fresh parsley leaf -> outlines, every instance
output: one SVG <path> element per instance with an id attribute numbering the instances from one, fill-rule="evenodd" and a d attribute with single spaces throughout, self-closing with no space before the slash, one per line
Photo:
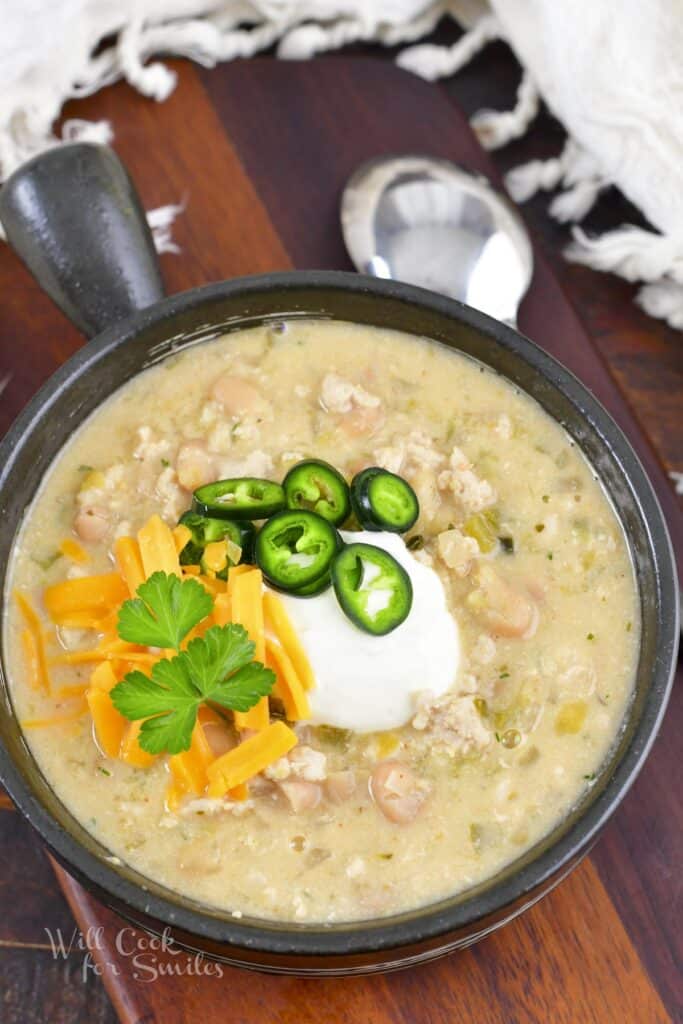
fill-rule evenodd
<path id="1" fill-rule="evenodd" d="M 228 679 L 218 684 L 208 699 L 223 706 L 237 711 L 246 712 L 258 702 L 261 698 L 269 694 L 275 681 L 275 674 L 258 662 L 253 662 L 237 671 Z"/>
<path id="2" fill-rule="evenodd" d="M 125 717 L 131 720 L 141 719 L 182 709 L 195 700 L 196 691 L 186 674 L 186 669 L 183 663 L 174 664 L 178 658 L 168 660 L 161 660 L 152 667 L 151 678 L 138 670 L 128 673 L 121 682 L 111 689 L 111 697 L 115 707 Z"/>
<path id="3" fill-rule="evenodd" d="M 191 641 L 183 655 L 188 667 L 193 681 L 206 699 L 213 700 L 212 691 L 232 673 L 253 661 L 255 646 L 249 639 L 247 632 L 241 625 L 233 624 L 230 628 L 214 626 L 206 632 L 204 636 Z"/>
<path id="4" fill-rule="evenodd" d="M 142 749 L 151 754 L 160 754 L 166 752 L 170 754 L 178 754 L 190 748 L 192 732 L 196 721 L 198 703 L 189 703 L 183 709 L 179 709 L 170 714 L 149 718 L 144 721 L 138 735 L 138 741 Z"/>
<path id="5" fill-rule="evenodd" d="M 182 641 L 189 631 L 211 612 L 214 601 L 201 584 L 192 579 L 181 580 L 175 575 L 157 571 L 137 589 L 137 598 L 124 602 L 119 613 L 117 631 L 121 639 L 145 646 L 179 649 Z"/>
<path id="6" fill-rule="evenodd" d="M 163 659 L 152 665 L 151 678 L 139 671 L 130 672 L 110 692 L 113 704 L 122 715 L 131 720 L 145 719 L 139 733 L 139 745 L 150 754 L 166 753 L 173 754 L 189 749 L 198 709 L 202 703 L 212 702 L 232 710 L 247 711 L 262 697 L 269 694 L 275 681 L 275 674 L 258 662 L 253 662 L 254 646 L 243 627 L 236 624 L 210 628 L 204 637 L 193 639 L 185 650 L 172 659 Z M 165 642 L 160 646 L 172 646 Z"/>

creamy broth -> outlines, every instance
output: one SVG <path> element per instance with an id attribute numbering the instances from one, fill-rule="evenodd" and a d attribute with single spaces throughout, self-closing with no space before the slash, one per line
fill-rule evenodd
<path id="1" fill-rule="evenodd" d="M 388 330 L 333 322 L 292 321 L 282 326 L 248 329 L 190 349 L 139 375 L 98 409 L 53 463 L 14 548 L 5 625 L 13 702 L 22 723 L 63 715 L 56 724 L 25 726 L 26 739 L 45 776 L 66 806 L 116 857 L 163 885 L 227 912 L 306 922 L 331 922 L 389 915 L 459 892 L 491 876 L 536 843 L 564 817 L 592 783 L 619 730 L 632 690 L 639 639 L 639 607 L 624 534 L 595 474 L 564 431 L 535 402 L 492 371 L 441 346 Z M 280 480 L 294 462 L 308 456 L 332 462 L 348 479 L 366 465 L 381 465 L 409 479 L 420 499 L 420 518 L 409 534 L 416 558 L 437 572 L 459 630 L 460 660 L 448 694 L 436 699 L 429 692 L 430 663 L 416 684 L 414 715 L 406 725 L 386 733 L 362 733 L 297 723 L 301 750 L 310 751 L 310 770 L 287 763 L 252 785 L 247 802 L 187 800 L 171 812 L 166 804 L 168 769 L 164 757 L 142 769 L 102 755 L 77 698 L 59 688 L 87 683 L 92 664 L 53 665 L 50 697 L 29 688 L 21 644 L 22 620 L 11 591 L 23 592 L 43 616 L 42 588 L 67 576 L 112 571 L 114 538 L 137 530 L 155 512 L 172 526 L 190 505 L 191 490 L 205 479 L 248 475 Z M 404 765 L 420 806 L 412 821 L 395 822 L 382 813 L 383 764 Z M 86 648 L 98 642 L 93 631 L 61 629 L 49 654 Z M 85 565 L 72 564 L 58 549 L 75 528 L 91 560 Z M 286 779 L 316 786 L 317 801 L 293 801 Z M 230 395 L 231 375 L 250 385 L 237 404 Z"/>

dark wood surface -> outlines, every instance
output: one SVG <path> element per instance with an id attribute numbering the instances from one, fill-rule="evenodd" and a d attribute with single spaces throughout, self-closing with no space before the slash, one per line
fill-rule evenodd
<path id="1" fill-rule="evenodd" d="M 590 858 L 553 894 L 515 923 L 475 947 L 440 962 L 390 977 L 323 982 L 254 977 L 226 968 L 223 979 L 162 978 L 150 985 L 132 977 L 131 959 L 117 955 L 112 945 L 121 923 L 62 873 L 59 878 L 82 929 L 103 927 L 93 962 L 77 947 L 64 959 L 52 955 L 49 933 L 71 939 L 75 925 L 37 841 L 6 800 L 0 803 L 0 850 L 3 862 L 0 932 L 0 1020 L 15 1024 L 39 1021 L 108 1023 L 116 1019 L 95 971 L 97 964 L 122 1020 L 131 1021 L 232 1020 L 247 1024 L 320 1020 L 359 1021 L 587 1022 L 683 1020 L 681 885 L 680 739 L 683 709 L 680 679 L 661 736 L 645 769 Z M 445 90 L 412 79 L 383 62 L 331 58 L 312 65 L 279 65 L 267 60 L 201 72 L 179 63 L 180 86 L 167 103 L 157 106 L 118 84 L 74 108 L 73 115 L 111 118 L 117 129 L 116 147 L 129 166 L 147 208 L 184 197 L 188 206 L 173 232 L 183 252 L 161 259 L 169 292 L 229 276 L 291 266 L 347 267 L 336 220 L 339 187 L 356 162 L 380 152 L 421 149 L 490 168 Z M 681 469 L 683 370 L 681 335 L 645 317 L 630 301 L 633 288 L 611 278 L 565 264 L 558 255 L 564 237 L 535 201 L 525 212 L 538 244 L 539 270 L 521 318 L 522 329 L 574 367 L 610 406 L 649 460 L 654 459 L 645 434 L 668 469 Z M 4 430 L 26 399 L 82 341 L 6 249 L 0 250 L 0 380 L 11 374 L 0 404 L 0 430 Z M 505 103 L 517 72 L 506 52 L 496 47 L 447 89 L 467 109 Z M 562 134 L 546 116 L 531 137 L 500 153 L 498 167 L 558 150 Z M 632 216 L 625 203 L 612 193 L 592 218 L 595 225 Z M 680 512 L 657 463 L 651 461 L 676 531 L 680 529 Z"/>

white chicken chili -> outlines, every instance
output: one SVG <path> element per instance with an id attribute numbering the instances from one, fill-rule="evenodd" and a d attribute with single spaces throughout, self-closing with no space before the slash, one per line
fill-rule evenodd
<path id="1" fill-rule="evenodd" d="M 12 698 L 32 753 L 60 799 L 110 853 L 157 882 L 224 912 L 297 922 L 334 922 L 386 916 L 455 894 L 491 877 L 555 828 L 591 785 L 619 732 L 633 689 L 641 620 L 633 571 L 621 526 L 593 470 L 562 428 L 525 394 L 489 369 L 438 344 L 390 330 L 342 322 L 297 321 L 239 331 L 172 356 L 128 382 L 88 419 L 52 465 L 15 541 L 4 622 Z"/>

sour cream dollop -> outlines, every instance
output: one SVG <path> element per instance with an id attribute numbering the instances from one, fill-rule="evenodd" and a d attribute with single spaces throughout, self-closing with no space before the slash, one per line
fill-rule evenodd
<path id="1" fill-rule="evenodd" d="M 306 599 L 280 595 L 310 661 L 317 685 L 308 693 L 312 724 L 324 724 L 360 732 L 380 731 L 401 727 L 414 715 L 416 694 L 427 689 L 439 696 L 453 686 L 458 668 L 460 649 L 457 625 L 447 607 L 444 589 L 437 572 L 413 558 L 401 537 L 391 533 L 356 532 L 343 534 L 345 541 L 372 544 L 389 552 L 407 571 L 413 586 L 413 603 L 408 619 L 386 636 L 372 636 L 352 624 L 341 609 L 331 588 L 316 597 Z"/>

